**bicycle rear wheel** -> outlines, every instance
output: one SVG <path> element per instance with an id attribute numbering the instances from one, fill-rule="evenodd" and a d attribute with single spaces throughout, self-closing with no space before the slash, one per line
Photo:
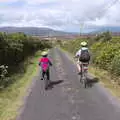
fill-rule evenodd
<path id="1" fill-rule="evenodd" d="M 82 77 L 83 77 L 81 72 L 80 79 L 80 83 L 82 83 Z"/>
<path id="2" fill-rule="evenodd" d="M 84 78 L 84 67 L 85 66 L 81 65 L 81 71 L 80 78 L 80 82 L 82 85 L 83 87 L 85 83 Z"/>

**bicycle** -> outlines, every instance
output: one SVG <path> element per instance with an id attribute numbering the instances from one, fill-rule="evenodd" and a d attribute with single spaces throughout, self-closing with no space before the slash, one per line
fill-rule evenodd
<path id="1" fill-rule="evenodd" d="M 82 63 L 81 66 L 81 70 L 80 79 L 80 83 L 82 83 L 85 89 L 88 85 L 88 79 L 87 81 L 88 72 L 88 63 Z"/>

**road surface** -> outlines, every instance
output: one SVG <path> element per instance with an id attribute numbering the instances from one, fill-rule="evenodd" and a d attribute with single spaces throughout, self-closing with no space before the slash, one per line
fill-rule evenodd
<path id="1" fill-rule="evenodd" d="M 120 105 L 119 101 L 110 94 L 106 89 L 99 85 L 99 83 L 94 84 L 91 88 L 86 89 L 81 86 L 79 82 L 79 78 L 77 74 L 77 70 L 75 65 L 63 52 L 56 48 L 55 48 L 51 50 L 50 54 L 50 58 L 51 58 L 54 65 L 51 69 L 51 79 L 53 82 L 53 88 L 46 91 L 44 89 L 44 82 L 40 80 L 40 76 L 38 76 L 34 77 L 33 81 L 34 85 L 33 84 L 32 89 L 29 95 L 25 101 L 24 107 L 22 108 L 20 113 L 17 118 L 17 120 L 120 120 Z"/>

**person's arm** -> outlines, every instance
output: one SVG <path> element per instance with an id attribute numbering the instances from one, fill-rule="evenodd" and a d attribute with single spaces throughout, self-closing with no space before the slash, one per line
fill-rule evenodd
<path id="1" fill-rule="evenodd" d="M 76 52 L 75 57 L 79 57 L 81 53 L 81 48 L 80 50 Z"/>
<path id="2" fill-rule="evenodd" d="M 38 65 L 40 66 L 41 64 L 41 60 L 40 58 Z"/>
<path id="3" fill-rule="evenodd" d="M 41 64 L 41 62 L 39 62 L 39 67 Z"/>
<path id="4" fill-rule="evenodd" d="M 49 62 L 50 66 L 52 66 L 52 62 L 50 60 Z"/>
<path id="5" fill-rule="evenodd" d="M 49 63 L 51 67 L 52 65 L 52 63 L 49 58 Z"/>

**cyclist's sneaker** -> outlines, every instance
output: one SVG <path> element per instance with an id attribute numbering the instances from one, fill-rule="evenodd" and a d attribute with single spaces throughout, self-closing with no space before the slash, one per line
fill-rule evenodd
<path id="1" fill-rule="evenodd" d="M 45 87 L 45 90 L 48 90 L 48 87 Z"/>

